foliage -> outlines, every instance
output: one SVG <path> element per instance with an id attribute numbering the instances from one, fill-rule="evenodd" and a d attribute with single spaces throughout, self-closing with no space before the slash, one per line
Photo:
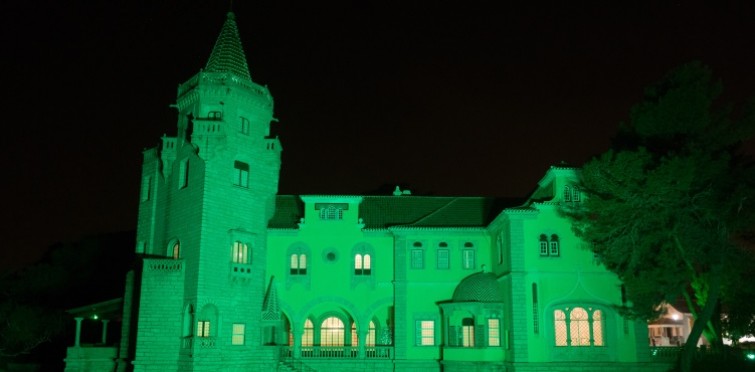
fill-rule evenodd
<path id="1" fill-rule="evenodd" d="M 0 278 L 0 369 L 5 361 L 23 359 L 27 359 L 39 350 L 42 344 L 59 341 L 66 325 L 71 326 L 73 321 L 64 309 L 114 298 L 122 293 L 124 276 L 132 261 L 133 232 L 89 237 L 75 243 L 55 244 L 41 261 L 16 272 L 3 274 Z M 60 345 L 57 349 L 64 350 L 64 346 Z"/>
<path id="2" fill-rule="evenodd" d="M 573 220 L 575 232 L 585 240 L 593 242 L 593 250 L 604 265 L 619 276 L 626 288 L 629 303 L 624 310 L 630 315 L 650 320 L 657 317 L 663 303 L 672 303 L 681 298 L 686 298 L 697 320 L 691 333 L 690 349 L 703 330 L 714 343 L 720 341 L 721 329 L 711 319 L 722 306 L 734 315 L 726 325 L 743 331 L 755 313 L 754 306 L 743 304 L 742 295 L 752 298 L 753 289 L 741 285 L 742 280 L 752 280 L 752 275 L 744 262 L 753 262 L 754 255 L 747 242 L 755 224 L 755 168 L 737 154 L 737 146 L 751 135 L 755 126 L 755 105 L 750 105 L 736 114 L 732 106 L 718 106 L 716 100 L 722 91 L 720 83 L 713 81 L 711 71 L 697 62 L 676 68 L 660 82 L 647 88 L 644 101 L 632 108 L 629 124 L 623 126 L 612 149 L 584 164 L 581 181 L 588 197 L 581 207 L 564 210 Z"/>

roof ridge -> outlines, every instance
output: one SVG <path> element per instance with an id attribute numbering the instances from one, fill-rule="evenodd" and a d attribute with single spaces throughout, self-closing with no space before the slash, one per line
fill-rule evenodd
<path id="1" fill-rule="evenodd" d="M 229 72 L 251 81 L 251 77 L 241 41 L 237 25 L 235 21 L 235 16 L 233 12 L 228 12 L 227 17 L 211 53 L 210 57 L 205 68 L 205 72 Z"/>

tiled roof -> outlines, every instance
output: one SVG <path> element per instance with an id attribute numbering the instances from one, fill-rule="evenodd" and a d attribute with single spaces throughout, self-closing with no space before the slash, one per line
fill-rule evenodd
<path id="1" fill-rule="evenodd" d="M 513 199 L 501 199 L 485 197 L 447 197 L 425 196 L 364 196 L 359 208 L 359 215 L 367 229 L 384 228 L 392 226 L 423 227 L 481 227 L 486 226 L 506 207 L 518 205 Z M 300 218 L 303 217 L 303 204 L 297 196 L 277 196 L 276 211 L 269 224 L 270 228 L 296 228 Z"/>
<path id="2" fill-rule="evenodd" d="M 494 274 L 489 272 L 478 272 L 467 277 L 461 281 L 454 291 L 453 298 L 453 302 L 472 302 L 495 303 L 504 302 L 504 297 L 499 285 Z"/>
<path id="3" fill-rule="evenodd" d="M 230 72 L 240 77 L 245 78 L 251 81 L 249 70 L 241 42 L 234 14 L 229 12 L 220 34 L 213 49 L 205 70 L 207 72 Z"/>

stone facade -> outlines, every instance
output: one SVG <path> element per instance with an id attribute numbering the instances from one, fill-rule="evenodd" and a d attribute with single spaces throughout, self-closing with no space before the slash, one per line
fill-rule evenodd
<path id="1" fill-rule="evenodd" d="M 117 369 L 144 371 L 270 371 L 427 371 L 656 370 L 666 367 L 649 359 L 646 325 L 623 319 L 613 308 L 622 304 L 621 282 L 597 263 L 558 211 L 560 206 L 582 202 L 577 168 L 551 167 L 530 198 L 512 204 L 485 197 L 420 197 L 399 191 L 387 196 L 329 195 L 277 196 L 281 146 L 277 138 L 269 136 L 274 103 L 267 89 L 251 81 L 233 14 L 229 15 L 206 68 L 179 87 L 176 106 L 178 113 L 177 137 L 164 137 L 159 147 L 145 151 L 136 249 L 143 257 L 142 266 L 130 274 L 124 304 L 123 335 Z"/>

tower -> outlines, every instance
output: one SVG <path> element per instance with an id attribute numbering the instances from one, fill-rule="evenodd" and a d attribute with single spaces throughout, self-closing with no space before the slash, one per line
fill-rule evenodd
<path id="1" fill-rule="evenodd" d="M 273 119 L 273 100 L 267 88 L 252 82 L 233 13 L 229 13 L 205 68 L 186 82 L 179 85 L 175 107 L 178 113 L 177 137 L 162 137 L 161 146 L 144 151 L 143 175 L 137 234 L 137 252 L 144 256 L 140 279 L 136 281 L 138 303 L 131 312 L 137 314 L 134 363 L 135 370 L 216 370 L 221 362 L 225 369 L 263 370 L 262 361 L 275 359 L 265 354 L 273 352 L 263 348 L 260 328 L 265 293 L 266 239 L 267 224 L 274 211 L 279 176 L 281 147 L 278 139 L 270 136 L 270 124 Z"/>

